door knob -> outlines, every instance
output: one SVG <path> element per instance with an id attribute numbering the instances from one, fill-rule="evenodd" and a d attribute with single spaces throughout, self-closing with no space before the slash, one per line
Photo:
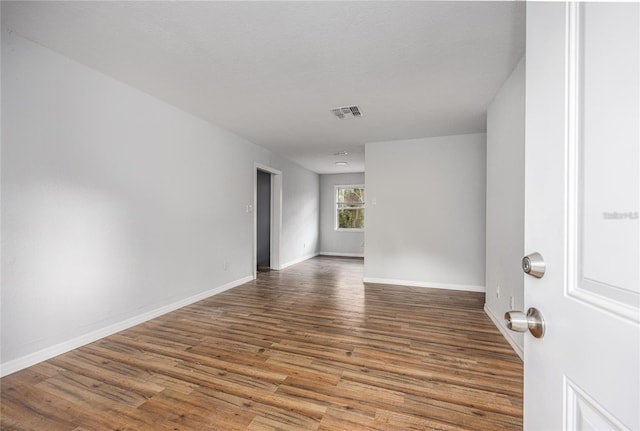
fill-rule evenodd
<path id="1" fill-rule="evenodd" d="M 529 275 L 533 276 L 537 278 L 542 278 L 545 272 L 545 268 L 546 266 L 543 258 L 540 253 L 535 252 L 525 256 L 522 260 L 522 268 L 525 273 Z"/>
<path id="2" fill-rule="evenodd" d="M 528 330 L 535 338 L 543 338 L 545 331 L 545 323 L 543 318 L 539 311 L 535 308 L 529 308 L 526 314 L 520 311 L 509 311 L 505 313 L 504 317 L 507 328 L 516 332 L 524 332 Z"/>

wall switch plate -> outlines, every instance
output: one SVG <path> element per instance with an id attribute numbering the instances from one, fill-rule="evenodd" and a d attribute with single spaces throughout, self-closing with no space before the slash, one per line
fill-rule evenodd
<path id="1" fill-rule="evenodd" d="M 515 297 L 511 296 L 510 297 L 509 303 L 510 307 L 511 310 L 515 309 L 515 303 L 514 298 Z"/>

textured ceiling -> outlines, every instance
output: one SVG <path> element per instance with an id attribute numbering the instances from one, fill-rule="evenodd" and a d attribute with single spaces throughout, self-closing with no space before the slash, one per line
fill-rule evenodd
<path id="1" fill-rule="evenodd" d="M 515 2 L 200 2 L 93 2 L 2 2 L 2 26 L 222 127 L 320 173 L 353 172 L 364 171 L 364 144 L 369 142 L 468 133 L 485 131 L 486 109 L 494 94 L 524 53 L 524 2 Z M 340 121 L 328 111 L 333 107 L 357 104 L 363 113 L 362 118 Z M 350 161 L 347 167 L 335 166 L 337 159 Z M 349 151 L 349 156 L 333 156 L 338 151 Z"/>

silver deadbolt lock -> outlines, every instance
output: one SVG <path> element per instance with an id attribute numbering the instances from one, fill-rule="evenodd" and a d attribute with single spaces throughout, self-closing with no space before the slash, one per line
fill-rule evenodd
<path id="1" fill-rule="evenodd" d="M 522 260 L 522 268 L 525 273 L 534 277 L 538 278 L 542 278 L 545 272 L 545 263 L 543 258 L 540 253 L 535 252 L 525 256 Z"/>
<path id="2" fill-rule="evenodd" d="M 535 308 L 529 308 L 526 314 L 520 311 L 509 311 L 505 313 L 504 317 L 507 328 L 516 332 L 526 332 L 527 330 L 536 338 L 543 338 L 545 331 L 545 322 L 540 312 Z"/>

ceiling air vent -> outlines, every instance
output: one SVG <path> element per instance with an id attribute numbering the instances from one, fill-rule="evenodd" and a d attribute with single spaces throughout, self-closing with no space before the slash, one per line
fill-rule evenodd
<path id="1" fill-rule="evenodd" d="M 354 105 L 353 106 L 349 106 L 333 108 L 330 110 L 338 119 L 343 120 L 361 117 L 362 115 L 358 107 Z"/>

